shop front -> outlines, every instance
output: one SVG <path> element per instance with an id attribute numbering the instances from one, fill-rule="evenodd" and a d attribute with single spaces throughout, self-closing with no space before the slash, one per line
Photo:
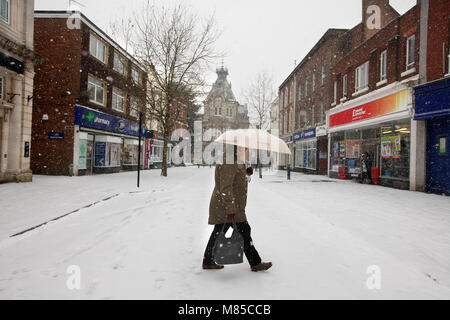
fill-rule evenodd
<path id="1" fill-rule="evenodd" d="M 145 161 L 145 169 L 161 169 L 162 167 L 163 158 L 164 136 L 159 132 L 155 131 L 151 131 L 151 135 L 148 135 L 145 146 L 145 152 L 146 156 Z M 167 162 L 169 168 L 172 162 L 171 157 L 172 143 L 168 142 L 167 158 Z"/>
<path id="2" fill-rule="evenodd" d="M 371 166 L 368 173 L 373 183 L 401 189 L 409 189 L 410 171 L 411 127 L 410 107 L 411 95 L 408 89 L 393 93 L 359 104 L 354 103 L 334 108 L 328 112 L 329 162 L 329 176 L 334 178 L 347 179 L 360 179 L 362 174 L 362 155 L 364 154 L 370 158 Z"/>
<path id="3" fill-rule="evenodd" d="M 296 171 L 308 173 L 317 173 L 317 145 L 316 128 L 312 128 L 298 132 L 293 135 L 294 149 L 294 170 Z"/>
<path id="4" fill-rule="evenodd" d="M 138 147 L 139 125 L 122 118 L 114 116 L 81 106 L 76 106 L 75 111 L 75 119 L 74 158 L 73 173 L 76 175 L 87 175 L 95 173 L 115 173 L 124 170 L 137 170 L 138 164 Z M 144 149 L 142 148 L 142 154 L 141 163 L 144 164 Z M 144 145 L 144 138 L 142 138 L 142 146 Z M 144 126 L 141 132 L 145 132 Z"/>
<path id="5" fill-rule="evenodd" d="M 450 195 L 450 154 L 449 150 L 450 144 L 449 140 L 450 136 L 450 78 L 439 80 L 415 88 L 415 113 L 414 120 L 419 121 L 426 121 L 426 167 L 425 190 L 429 192 L 444 194 Z"/>

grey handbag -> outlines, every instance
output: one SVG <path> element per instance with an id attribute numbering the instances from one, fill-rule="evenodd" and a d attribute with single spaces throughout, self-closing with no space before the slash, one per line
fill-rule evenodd
<path id="1" fill-rule="evenodd" d="M 213 255 L 215 263 L 223 265 L 238 264 L 243 263 L 244 247 L 244 240 L 237 228 L 236 222 L 233 218 L 233 232 L 231 238 L 226 238 L 224 230 L 226 224 L 224 224 L 220 233 L 215 242 L 213 249 Z"/>

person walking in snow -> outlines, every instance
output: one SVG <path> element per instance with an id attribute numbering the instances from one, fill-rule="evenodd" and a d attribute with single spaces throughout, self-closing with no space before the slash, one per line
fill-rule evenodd
<path id="1" fill-rule="evenodd" d="M 247 168 L 245 164 L 238 164 L 238 158 L 243 162 L 247 149 L 241 148 L 238 153 L 238 148 L 234 145 L 234 163 L 230 164 L 226 163 L 226 157 L 224 152 L 224 164 L 217 164 L 215 171 L 215 187 L 210 201 L 209 218 L 209 224 L 214 226 L 205 251 L 203 259 L 203 269 L 208 270 L 216 270 L 223 269 L 224 266 L 215 263 L 213 255 L 213 248 L 216 240 L 225 224 L 225 234 L 232 225 L 231 221 L 235 219 L 238 231 L 242 236 L 244 240 L 244 252 L 253 272 L 268 270 L 272 266 L 272 262 L 263 262 L 253 244 L 251 236 L 251 229 L 246 216 L 245 209 L 247 200 L 248 176 L 252 176 L 253 172 L 252 166 Z"/>

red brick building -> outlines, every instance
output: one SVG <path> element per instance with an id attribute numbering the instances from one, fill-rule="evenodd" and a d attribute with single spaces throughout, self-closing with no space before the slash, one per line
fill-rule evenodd
<path id="1" fill-rule="evenodd" d="M 329 175 L 336 178 L 341 167 L 345 170 L 347 178 L 361 177 L 361 154 L 368 153 L 372 161 L 372 169 L 369 173 L 375 177 L 375 183 L 405 189 L 410 189 L 410 181 L 416 181 L 416 167 L 411 155 L 415 154 L 417 139 L 420 134 L 412 120 L 413 109 L 413 86 L 417 84 L 419 79 L 420 15 L 420 5 L 415 6 L 401 16 L 390 10 L 385 15 L 384 10 L 390 8 L 388 0 L 370 2 L 380 8 L 381 17 L 391 17 L 380 24 L 381 28 L 367 33 L 359 45 L 348 51 L 335 64 L 332 71 L 332 109 L 327 112 L 327 121 L 329 144 Z M 344 45 L 348 36 L 344 35 L 342 39 Z M 370 21 L 364 21 L 367 27 Z"/>
<path id="2" fill-rule="evenodd" d="M 82 14 L 77 12 L 71 13 L 55 11 L 35 11 L 34 43 L 36 52 L 44 58 L 45 62 L 36 67 L 35 72 L 32 138 L 31 166 L 34 173 L 64 175 L 72 173 L 76 175 L 107 172 L 117 172 L 123 169 L 137 169 L 137 137 L 139 132 L 138 119 L 139 112 L 145 103 L 146 74 L 144 68 L 126 51 Z"/>
<path id="3" fill-rule="evenodd" d="M 285 166 L 289 163 L 294 170 L 314 173 L 327 174 L 327 140 L 325 128 L 325 111 L 329 109 L 331 101 L 330 95 L 331 81 L 331 70 L 337 57 L 339 56 L 338 38 L 348 30 L 329 29 L 301 62 L 296 67 L 279 88 L 280 106 L 280 135 L 289 145 L 292 153 L 290 157 L 282 156 L 280 165 Z"/>

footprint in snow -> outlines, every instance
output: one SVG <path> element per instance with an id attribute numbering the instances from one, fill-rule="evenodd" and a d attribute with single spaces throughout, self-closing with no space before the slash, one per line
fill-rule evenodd
<path id="1" fill-rule="evenodd" d="M 164 283 L 167 280 L 164 278 L 159 278 L 154 281 L 155 288 L 160 289 L 163 287 Z"/>

